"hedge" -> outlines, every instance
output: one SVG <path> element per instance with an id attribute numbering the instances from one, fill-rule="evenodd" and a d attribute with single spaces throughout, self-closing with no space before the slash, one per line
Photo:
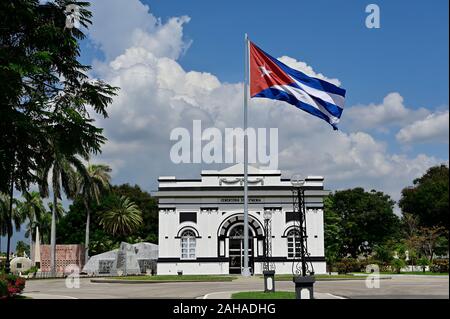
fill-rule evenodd
<path id="1" fill-rule="evenodd" d="M 439 273 L 448 273 L 449 271 L 449 260 L 447 259 L 436 259 L 434 260 L 433 261 L 431 267 L 430 265 L 430 269 L 432 272 Z"/>

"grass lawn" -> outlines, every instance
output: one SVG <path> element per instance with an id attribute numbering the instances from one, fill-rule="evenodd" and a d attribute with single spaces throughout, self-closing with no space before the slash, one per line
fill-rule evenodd
<path id="1" fill-rule="evenodd" d="M 109 277 L 104 278 L 107 279 L 130 280 L 145 281 L 200 281 L 217 282 L 232 281 L 238 278 L 234 276 L 207 275 L 163 275 L 147 276 L 131 276 Z"/>
<path id="2" fill-rule="evenodd" d="M 232 294 L 231 299 L 295 299 L 295 292 L 279 291 L 277 291 L 273 293 L 267 293 L 259 291 L 251 291 L 249 292 L 240 292 Z"/>

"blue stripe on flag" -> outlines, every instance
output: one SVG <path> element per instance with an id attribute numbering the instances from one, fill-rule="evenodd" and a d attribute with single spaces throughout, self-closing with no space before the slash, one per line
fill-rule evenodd
<path id="1" fill-rule="evenodd" d="M 297 80 L 302 83 L 318 90 L 338 95 L 345 97 L 346 90 L 339 87 L 333 84 L 320 79 L 308 76 L 302 72 L 291 68 L 282 62 L 268 54 L 268 53 L 259 48 L 262 52 L 281 68 L 284 71 Z"/>
<path id="2" fill-rule="evenodd" d="M 306 103 L 302 102 L 298 100 L 293 96 L 284 91 L 278 89 L 272 88 L 267 89 L 260 92 L 253 97 L 257 97 L 273 99 L 284 101 L 295 106 L 300 109 L 310 114 L 320 118 L 326 121 L 332 126 L 334 130 L 338 130 L 336 123 L 331 123 L 330 118 L 319 110 L 312 106 Z M 326 102 L 321 101 L 321 104 Z M 331 111 L 330 113 L 334 115 Z"/>

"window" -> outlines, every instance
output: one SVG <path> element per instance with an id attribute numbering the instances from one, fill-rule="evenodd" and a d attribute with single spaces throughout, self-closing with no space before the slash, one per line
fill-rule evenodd
<path id="1" fill-rule="evenodd" d="M 194 231 L 190 230 L 186 230 L 182 233 L 181 240 L 181 259 L 195 259 L 196 257 L 196 237 Z"/>
<path id="2" fill-rule="evenodd" d="M 190 222 L 197 223 L 197 214 L 194 212 L 184 212 L 179 214 L 179 220 L 180 224 L 184 222 Z"/>
<path id="3" fill-rule="evenodd" d="M 301 257 L 300 256 L 300 239 L 299 232 L 297 229 L 293 229 L 288 232 L 287 237 L 288 257 L 288 258 L 292 259 Z"/>
<path id="4" fill-rule="evenodd" d="M 299 214 L 295 212 L 286 212 L 285 215 L 286 219 L 286 223 L 287 223 L 291 221 L 298 221 L 299 219 Z"/>

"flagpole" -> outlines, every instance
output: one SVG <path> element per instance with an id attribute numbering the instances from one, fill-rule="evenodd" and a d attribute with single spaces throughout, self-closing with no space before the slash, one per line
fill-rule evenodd
<path id="1" fill-rule="evenodd" d="M 248 217 L 248 146 L 247 125 L 248 117 L 247 119 L 248 111 L 248 96 L 249 74 L 249 55 L 248 40 L 248 36 L 249 35 L 245 34 L 245 66 L 244 93 L 244 265 L 242 271 L 242 276 L 247 277 L 251 276 L 249 265 L 249 240 Z"/>

